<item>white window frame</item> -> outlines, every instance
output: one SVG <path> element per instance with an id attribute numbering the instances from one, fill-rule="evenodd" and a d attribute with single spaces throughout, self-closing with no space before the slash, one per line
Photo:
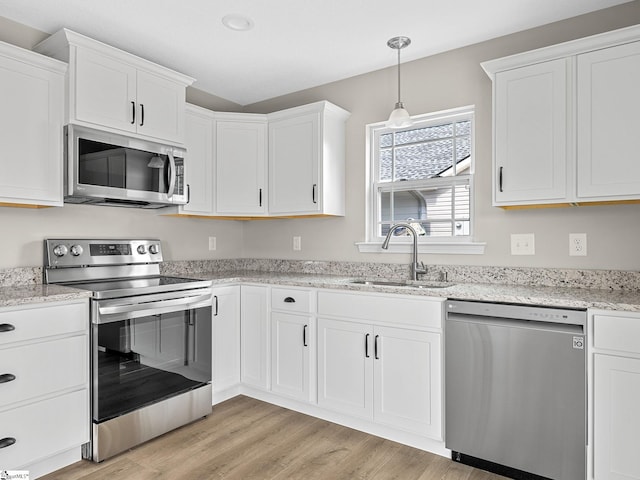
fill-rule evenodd
<path id="1" fill-rule="evenodd" d="M 420 253 L 455 254 L 484 254 L 485 243 L 474 241 L 474 233 L 475 213 L 474 204 L 475 132 L 474 117 L 475 107 L 471 105 L 411 117 L 414 125 L 393 131 L 411 130 L 419 126 L 439 125 L 443 123 L 471 119 L 471 152 L 469 172 L 470 204 L 469 236 L 433 237 L 418 237 L 418 248 Z M 377 179 L 378 171 L 378 146 L 376 140 L 381 132 L 391 131 L 384 121 L 366 125 L 366 229 L 365 242 L 356 242 L 359 252 L 368 253 L 391 253 L 410 252 L 412 247 L 412 237 L 394 237 L 390 243 L 388 251 L 380 248 L 384 238 L 377 235 L 378 231 L 378 221 L 377 214 L 380 210 Z M 413 184 L 419 186 L 426 182 L 431 183 L 444 182 L 455 186 L 455 176 L 452 180 L 432 179 L 428 181 L 413 181 L 407 182 L 407 187 Z"/>

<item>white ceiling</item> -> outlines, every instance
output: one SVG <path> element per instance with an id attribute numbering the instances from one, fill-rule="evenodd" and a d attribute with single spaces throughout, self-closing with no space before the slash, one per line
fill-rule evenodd
<path id="1" fill-rule="evenodd" d="M 412 44 L 402 51 L 402 61 L 411 60 L 619 4 L 628 0 L 258 0 L 0 0 L 0 15 L 49 33 L 65 27 L 125 50 L 196 78 L 194 87 L 242 105 L 252 103 L 394 65 L 398 54 L 386 46 L 386 41 L 393 36 L 403 35 L 411 37 Z M 240 14 L 250 17 L 256 26 L 245 32 L 232 31 L 221 24 L 221 18 L 229 14 Z"/>

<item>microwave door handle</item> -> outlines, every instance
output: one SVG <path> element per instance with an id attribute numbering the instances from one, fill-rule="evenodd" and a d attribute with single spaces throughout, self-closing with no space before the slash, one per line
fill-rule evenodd
<path id="1" fill-rule="evenodd" d="M 168 152 L 169 166 L 169 174 L 170 176 L 168 189 L 167 196 L 170 200 L 173 196 L 175 188 L 176 176 L 175 160 L 172 152 L 170 151 Z"/>

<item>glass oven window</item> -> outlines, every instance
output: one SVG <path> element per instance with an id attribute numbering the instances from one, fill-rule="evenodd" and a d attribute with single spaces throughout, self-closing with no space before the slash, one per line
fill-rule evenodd
<path id="1" fill-rule="evenodd" d="M 150 316 L 104 324 L 93 325 L 93 357 L 94 387 L 93 404 L 93 420 L 99 423 L 167 398 L 192 390 L 211 381 L 211 306 L 195 309 Z"/>

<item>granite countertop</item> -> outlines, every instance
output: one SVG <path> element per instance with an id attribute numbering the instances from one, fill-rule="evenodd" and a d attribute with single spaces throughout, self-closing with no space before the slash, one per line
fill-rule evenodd
<path id="1" fill-rule="evenodd" d="M 193 274 L 195 277 L 212 280 L 215 285 L 241 282 L 315 288 L 326 288 L 366 292 L 417 295 L 441 298 L 549 306 L 567 308 L 615 310 L 635 312 L 640 312 L 640 290 L 612 290 L 581 288 L 549 287 L 472 283 L 445 283 L 446 288 L 420 288 L 410 287 L 362 285 L 351 283 L 356 277 L 310 274 L 295 274 L 240 271 L 229 271 Z"/>
<path id="2" fill-rule="evenodd" d="M 31 284 L 33 285 L 4 286 L 0 288 L 0 307 L 5 307 L 30 304 L 48 302 L 65 301 L 91 297 L 91 292 L 81 290 L 57 285 Z"/>
<path id="3" fill-rule="evenodd" d="M 438 284 L 438 282 L 416 282 L 424 286 L 420 288 L 404 286 L 383 286 L 355 284 L 351 282 L 362 277 L 352 277 L 320 274 L 257 272 L 241 270 L 231 271 L 192 273 L 187 276 L 194 278 L 212 280 L 214 285 L 233 284 L 239 282 L 313 288 L 324 288 L 375 293 L 387 293 L 455 299 L 511 303 L 585 309 L 590 308 L 636 312 L 640 312 L 640 290 L 613 290 L 582 288 L 548 287 L 475 283 L 445 283 L 445 288 L 429 288 L 429 284 Z M 90 297 L 90 292 L 57 285 L 27 285 L 0 287 L 0 307 L 37 303 L 70 300 Z M 367 280 L 382 280 L 379 278 L 370 278 Z"/>

